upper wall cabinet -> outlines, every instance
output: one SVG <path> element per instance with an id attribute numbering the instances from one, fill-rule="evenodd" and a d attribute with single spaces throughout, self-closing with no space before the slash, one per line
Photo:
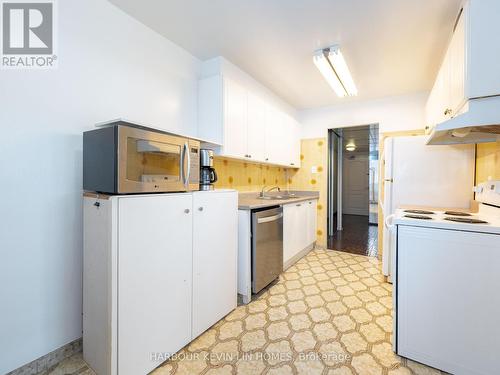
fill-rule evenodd
<path id="1" fill-rule="evenodd" d="M 464 4 L 458 15 L 451 40 L 449 44 L 443 61 L 426 105 L 426 126 L 429 131 L 436 125 L 460 114 L 467 110 L 467 102 L 472 99 L 500 95 L 500 71 L 497 67 L 497 63 L 500 58 L 500 51 L 498 39 L 500 34 L 500 23 L 497 18 L 500 13 L 500 2 L 496 0 L 467 0 Z"/>
<path id="2" fill-rule="evenodd" d="M 267 163 L 295 168 L 300 167 L 300 128 L 298 123 L 294 118 L 272 106 L 263 99 L 238 83 L 222 75 L 216 75 L 199 81 L 198 114 L 198 127 L 199 137 L 221 144 L 221 147 L 215 150 L 218 155 L 256 162 Z"/>

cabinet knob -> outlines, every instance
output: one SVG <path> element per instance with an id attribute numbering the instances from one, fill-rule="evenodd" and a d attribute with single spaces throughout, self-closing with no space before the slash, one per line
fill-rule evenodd
<path id="1" fill-rule="evenodd" d="M 265 161 L 268 161 L 269 159 L 270 158 L 266 158 Z"/>
<path id="2" fill-rule="evenodd" d="M 250 158 L 253 156 L 249 155 L 247 156 Z"/>
<path id="3" fill-rule="evenodd" d="M 198 210 L 199 211 L 203 211 L 203 207 L 199 207 Z"/>
<path id="4" fill-rule="evenodd" d="M 184 212 L 185 213 L 187 214 L 191 212 L 190 211 L 189 209 L 185 209 Z"/>

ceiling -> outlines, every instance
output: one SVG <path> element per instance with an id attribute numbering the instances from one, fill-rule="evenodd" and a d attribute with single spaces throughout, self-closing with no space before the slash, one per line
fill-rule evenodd
<path id="1" fill-rule="evenodd" d="M 292 105 L 299 109 L 312 108 L 330 105 L 345 101 L 374 98 L 411 93 L 430 89 L 451 33 L 461 0 L 240 0 L 151 0 L 147 1 L 127 0 L 109 0 L 129 14 L 202 60 L 223 56 L 240 67 Z M 332 91 L 312 62 L 312 56 L 315 50 L 339 43 L 359 91 L 358 97 L 339 99 Z"/>

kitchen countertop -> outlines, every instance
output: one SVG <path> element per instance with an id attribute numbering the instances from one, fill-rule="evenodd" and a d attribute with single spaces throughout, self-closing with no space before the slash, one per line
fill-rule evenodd
<path id="1" fill-rule="evenodd" d="M 296 195 L 292 198 L 288 199 L 259 199 L 258 197 L 260 192 L 247 192 L 239 193 L 239 197 L 238 208 L 241 210 L 249 210 L 279 205 L 280 206 L 288 204 L 314 199 L 319 199 L 319 192 L 311 191 L 291 191 L 288 193 Z M 266 193 L 266 196 L 270 196 L 283 195 L 288 194 L 285 192 L 274 192 Z"/>

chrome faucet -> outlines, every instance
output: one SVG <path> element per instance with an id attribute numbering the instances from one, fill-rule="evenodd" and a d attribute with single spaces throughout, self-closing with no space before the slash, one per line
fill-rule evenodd
<path id="1" fill-rule="evenodd" d="M 276 189 L 279 193 L 281 190 L 279 186 L 277 186 L 271 187 L 271 188 L 266 191 L 265 191 L 266 185 L 264 185 L 261 190 L 261 191 L 259 195 L 260 197 L 264 197 L 265 196 L 265 192 L 270 192 Z"/>

